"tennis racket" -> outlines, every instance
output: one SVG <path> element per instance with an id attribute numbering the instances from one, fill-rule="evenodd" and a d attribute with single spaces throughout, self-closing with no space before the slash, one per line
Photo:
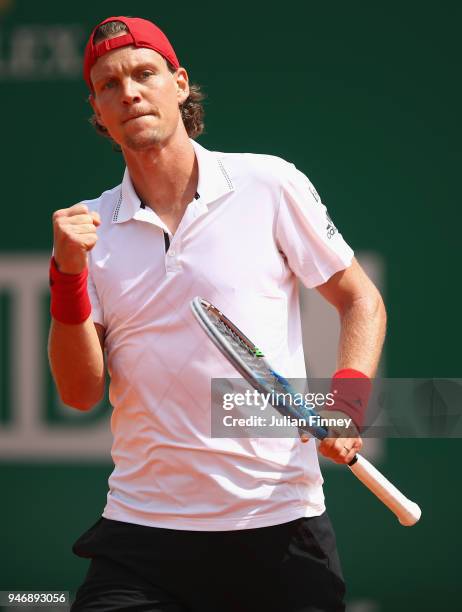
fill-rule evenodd
<path id="1" fill-rule="evenodd" d="M 282 415 L 306 420 L 307 425 L 304 429 L 317 438 L 321 440 L 327 437 L 327 430 L 319 426 L 309 427 L 310 417 L 317 417 L 316 412 L 309 406 L 294 405 L 294 402 L 281 402 L 280 398 L 289 393 L 294 396 L 295 392 L 287 380 L 273 370 L 261 351 L 219 310 L 205 299 L 196 296 L 191 302 L 192 312 L 203 329 L 224 356 L 250 385 L 260 393 L 268 394 L 272 397 L 278 397 L 278 401 L 272 404 Z M 357 453 L 348 466 L 358 479 L 396 515 L 400 523 L 405 526 L 412 526 L 420 519 L 421 511 L 418 505 L 407 498 L 374 467 L 371 463 Z"/>

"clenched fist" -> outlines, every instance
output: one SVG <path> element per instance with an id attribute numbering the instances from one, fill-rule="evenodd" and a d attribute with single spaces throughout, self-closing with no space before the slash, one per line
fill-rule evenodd
<path id="1" fill-rule="evenodd" d="M 87 267 L 87 252 L 93 248 L 97 240 L 96 228 L 101 224 L 99 213 L 89 211 L 87 205 L 79 203 L 69 208 L 58 210 L 53 213 L 54 257 L 56 264 L 61 272 L 69 274 L 79 274 Z"/>

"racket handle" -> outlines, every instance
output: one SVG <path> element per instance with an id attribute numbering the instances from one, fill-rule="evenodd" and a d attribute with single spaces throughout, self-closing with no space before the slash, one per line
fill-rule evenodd
<path id="1" fill-rule="evenodd" d="M 415 524 L 419 521 L 421 514 L 421 509 L 417 504 L 407 498 L 390 482 L 367 460 L 362 456 L 357 454 L 349 467 L 358 479 L 388 507 L 397 517 L 401 525 L 406 526 L 411 526 Z"/>

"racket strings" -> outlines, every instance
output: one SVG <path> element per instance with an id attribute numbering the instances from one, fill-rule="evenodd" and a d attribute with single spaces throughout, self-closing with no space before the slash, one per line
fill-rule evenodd
<path id="1" fill-rule="evenodd" d="M 268 367 L 264 360 L 256 356 L 252 348 L 246 343 L 242 337 L 238 334 L 220 318 L 216 317 L 214 321 L 215 326 L 229 339 L 233 346 L 233 348 L 244 361 L 252 367 L 253 372 L 267 384 L 271 385 L 276 393 L 280 392 L 282 393 L 286 390 Z"/>
<path id="2" fill-rule="evenodd" d="M 254 345 L 250 344 L 229 325 L 217 314 L 208 312 L 209 320 L 228 341 L 236 355 L 252 370 L 252 376 L 262 384 L 266 393 L 271 393 L 273 396 L 271 403 L 275 402 L 279 405 L 284 405 L 287 411 L 291 416 L 299 418 L 305 417 L 299 407 L 292 405 L 288 406 L 286 398 L 292 395 L 290 387 L 286 381 L 282 382 L 281 378 L 273 371 L 262 357 L 257 357 L 254 352 L 255 348 Z"/>

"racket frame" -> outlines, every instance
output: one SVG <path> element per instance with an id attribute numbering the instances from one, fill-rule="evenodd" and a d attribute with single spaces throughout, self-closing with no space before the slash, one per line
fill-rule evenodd
<path id="1" fill-rule="evenodd" d="M 207 335 L 224 356 L 250 385 L 261 393 L 269 393 L 273 391 L 272 387 L 261 378 L 257 377 L 254 372 L 241 358 L 227 339 L 211 322 L 204 312 L 210 312 L 229 328 L 232 333 L 259 361 L 284 388 L 289 393 L 294 393 L 290 385 L 286 379 L 274 371 L 264 357 L 262 352 L 215 306 L 201 297 L 195 297 L 191 302 L 191 309 L 196 319 Z M 421 510 L 417 504 L 407 498 L 367 460 L 357 453 L 348 466 L 349 468 L 362 483 L 395 514 L 401 524 L 405 526 L 412 526 L 420 520 Z M 304 428 L 320 440 L 327 436 L 327 430 L 321 427 Z M 315 411 L 305 405 L 302 409 L 310 415 L 317 415 Z M 279 404 L 273 405 L 277 410 L 281 412 Z M 291 407 L 284 406 L 286 411 L 291 412 Z"/>

